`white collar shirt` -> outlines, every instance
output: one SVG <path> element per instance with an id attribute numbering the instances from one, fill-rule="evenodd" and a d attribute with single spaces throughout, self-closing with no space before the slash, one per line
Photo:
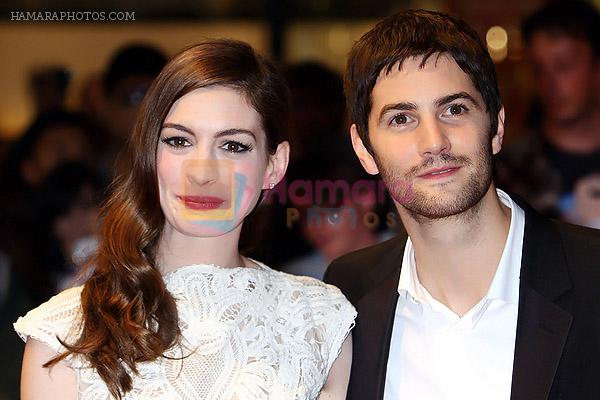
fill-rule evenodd
<path id="1" fill-rule="evenodd" d="M 499 264 L 487 294 L 461 318 L 430 295 L 420 283 L 417 275 L 414 248 L 409 237 L 406 242 L 398 288 L 399 296 L 395 313 L 385 384 L 384 400 L 470 400 L 509 400 L 510 396 L 519 298 L 519 280 L 525 221 L 524 211 L 503 191 L 497 190 L 501 202 L 511 209 L 510 228 Z"/>

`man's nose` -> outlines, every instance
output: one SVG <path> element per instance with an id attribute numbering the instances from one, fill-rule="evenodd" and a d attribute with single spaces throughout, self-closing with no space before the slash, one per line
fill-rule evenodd
<path id="1" fill-rule="evenodd" d="M 417 133 L 419 138 L 418 145 L 419 143 L 419 153 L 423 156 L 431 156 L 449 152 L 451 145 L 442 123 L 435 118 L 434 117 L 421 120 Z"/>

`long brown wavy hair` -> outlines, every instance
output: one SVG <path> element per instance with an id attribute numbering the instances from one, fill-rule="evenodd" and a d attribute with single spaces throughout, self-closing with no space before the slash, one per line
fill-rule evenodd
<path id="1" fill-rule="evenodd" d="M 134 130 L 127 149 L 130 160 L 130 170 L 114 180 L 111 193 L 102 208 L 102 224 L 99 248 L 91 263 L 94 272 L 85 284 L 81 296 L 82 332 L 74 344 L 62 343 L 67 350 L 44 365 L 48 368 L 71 354 L 82 356 L 89 362 L 106 384 L 112 396 L 119 399 L 132 388 L 132 378 L 128 370 L 135 374 L 137 363 L 151 361 L 161 357 L 167 349 L 178 344 L 180 337 L 176 301 L 166 288 L 155 261 L 155 252 L 164 224 L 164 217 L 159 201 L 156 166 L 156 153 L 162 124 L 174 102 L 195 89 L 215 85 L 223 85 L 239 91 L 259 113 L 267 139 L 267 151 L 274 153 L 284 131 L 289 97 L 285 82 L 272 65 L 245 43 L 231 40 L 211 40 L 186 48 L 169 62 L 153 83 L 142 104 Z"/>

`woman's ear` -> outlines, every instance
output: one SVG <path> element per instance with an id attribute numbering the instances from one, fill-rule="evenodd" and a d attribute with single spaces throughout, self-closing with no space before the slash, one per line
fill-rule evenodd
<path id="1" fill-rule="evenodd" d="M 504 131 L 505 112 L 503 106 L 498 113 L 498 125 L 497 130 L 495 134 L 492 138 L 492 146 L 493 154 L 495 155 L 499 153 L 502 147 L 505 129 Z"/>
<path id="2" fill-rule="evenodd" d="M 380 173 L 373 157 L 367 149 L 359 135 L 357 129 L 356 124 L 352 124 L 350 128 L 350 132 L 352 144 L 355 152 L 361 163 L 366 172 L 373 175 Z"/>
<path id="3" fill-rule="evenodd" d="M 263 180 L 263 189 L 272 189 L 277 183 L 283 179 L 288 165 L 289 159 L 290 147 L 288 142 L 284 141 L 279 144 L 274 154 L 268 155 L 268 163 Z"/>

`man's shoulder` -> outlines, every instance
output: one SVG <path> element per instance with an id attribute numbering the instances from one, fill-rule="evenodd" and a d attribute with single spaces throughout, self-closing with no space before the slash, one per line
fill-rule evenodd
<path id="1" fill-rule="evenodd" d="M 529 250 L 528 264 L 529 268 L 528 275 L 537 289 L 555 295 L 568 288 L 569 295 L 562 299 L 567 302 L 576 298 L 584 300 L 588 299 L 592 302 L 598 304 L 594 299 L 600 296 L 600 230 L 580 226 L 544 218 L 530 214 L 534 216 L 530 221 L 535 228 L 529 230 L 529 239 L 527 239 Z"/>
<path id="2" fill-rule="evenodd" d="M 579 245 L 587 245 L 586 247 L 592 246 L 597 248 L 600 244 L 600 230 L 558 221 L 551 221 L 559 230 L 564 240 L 569 243 L 573 242 Z"/>
<path id="3" fill-rule="evenodd" d="M 564 223 L 553 221 L 560 234 L 566 261 L 573 273 L 590 273 L 600 279 L 600 230 Z"/>
<path id="4" fill-rule="evenodd" d="M 525 239 L 535 262 L 566 264 L 571 274 L 588 271 L 595 274 L 600 273 L 600 230 L 585 227 L 551 219 L 541 215 L 519 197 L 510 194 L 514 201 L 524 209 L 526 217 L 525 230 Z M 538 273 L 544 273 L 542 268 Z"/>
<path id="5" fill-rule="evenodd" d="M 324 278 L 325 281 L 339 287 L 349 299 L 355 298 L 358 294 L 366 291 L 366 288 L 380 269 L 387 267 L 386 263 L 389 257 L 396 255 L 400 257 L 406 242 L 406 235 L 398 235 L 381 243 L 346 254 L 336 259 L 329 265 Z"/>

